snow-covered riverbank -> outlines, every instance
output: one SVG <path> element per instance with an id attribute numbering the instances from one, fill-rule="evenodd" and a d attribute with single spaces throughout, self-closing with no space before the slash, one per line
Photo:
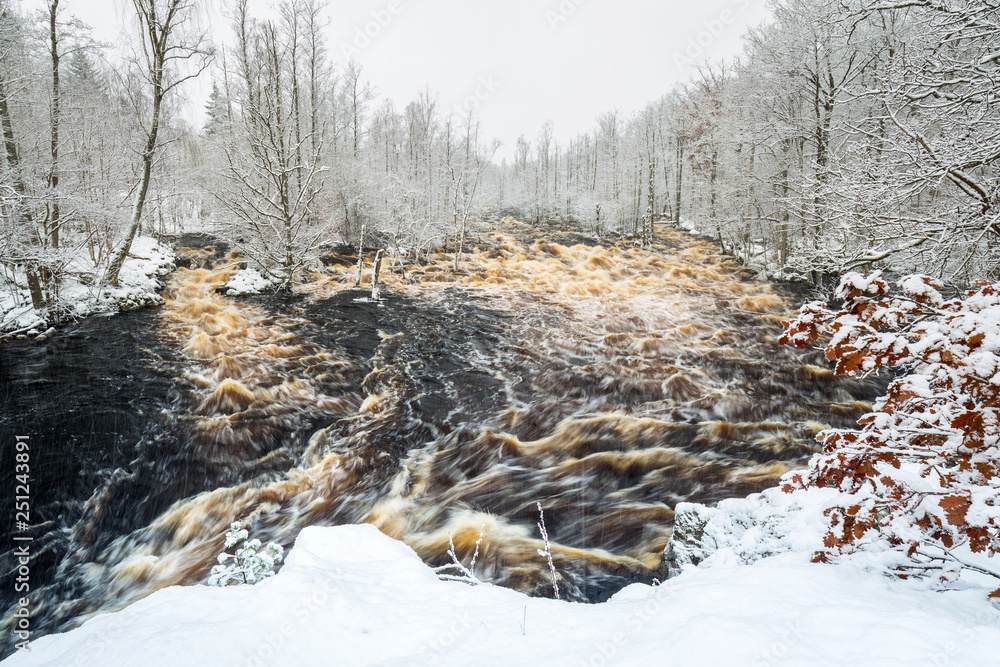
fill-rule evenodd
<path id="1" fill-rule="evenodd" d="M 174 269 L 174 252 L 166 243 L 160 244 L 154 238 L 139 236 L 133 242 L 129 257 L 122 266 L 118 287 L 103 285 L 95 279 L 93 265 L 82 250 L 66 269 L 66 276 L 60 284 L 59 307 L 63 310 L 59 319 L 69 320 L 82 318 L 95 313 L 112 313 L 145 306 L 163 304 L 163 299 L 158 293 L 163 287 L 162 278 Z M 39 333 L 49 326 L 33 308 L 24 275 L 13 275 L 16 286 L 0 283 L 0 334 L 6 332 Z"/>
<path id="2" fill-rule="evenodd" d="M 978 667 L 995 663 L 1000 647 L 1000 616 L 980 588 L 937 593 L 921 583 L 894 580 L 850 566 L 809 563 L 809 552 L 799 550 L 768 557 L 747 565 L 728 547 L 659 586 L 631 585 L 604 604 L 591 605 L 533 598 L 502 588 L 441 581 L 409 548 L 368 526 L 308 527 L 300 535 L 278 575 L 255 586 L 220 588 L 200 586 L 165 588 L 117 613 L 99 615 L 71 632 L 43 637 L 3 663 L 7 667 L 29 666 L 206 665 L 218 666 L 309 665 L 570 665 L 833 665 L 941 665 Z M 820 534 L 819 522 L 796 520 L 802 531 L 794 543 L 800 548 Z"/>

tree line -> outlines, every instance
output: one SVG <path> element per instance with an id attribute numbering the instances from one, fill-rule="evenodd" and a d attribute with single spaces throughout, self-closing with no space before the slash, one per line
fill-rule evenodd
<path id="1" fill-rule="evenodd" d="M 772 21 L 746 32 L 743 53 L 731 62 L 705 65 L 695 77 L 628 119 L 613 111 L 600 116 L 594 130 L 559 147 L 553 144 L 550 127 L 543 127 L 533 146 L 522 136 L 514 163 L 503 172 L 509 200 L 523 215 L 564 215 L 588 222 L 595 231 L 644 236 L 657 216 L 694 228 L 720 242 L 728 251 L 772 277 L 815 279 L 821 274 L 883 266 L 903 272 L 917 270 L 963 286 L 978 277 L 997 278 L 999 229 L 997 163 L 1000 156 L 1000 125 L 995 83 L 1000 72 L 1000 4 L 992 0 L 775 0 Z"/>
<path id="2" fill-rule="evenodd" d="M 50 319 L 59 319 L 65 284 L 114 285 L 136 233 L 161 233 L 208 222 L 262 269 L 287 286 L 334 245 L 367 243 L 414 262 L 445 246 L 454 251 L 457 269 L 468 230 L 483 210 L 505 210 L 534 221 L 556 216 L 579 221 L 597 235 L 617 234 L 650 241 L 654 222 L 668 220 L 711 236 L 737 257 L 771 277 L 808 279 L 876 266 L 921 271 L 958 284 L 997 274 L 997 162 L 1000 149 L 994 82 L 1000 72 L 1000 3 L 989 0 L 775 0 L 770 22 L 747 31 L 743 53 L 733 61 L 702 66 L 697 76 L 630 116 L 614 110 L 599 116 L 592 131 L 560 144 L 550 121 L 533 138 L 519 137 L 510 160 L 495 163 L 497 144 L 484 141 L 474 108 L 444 109 L 429 89 L 401 109 L 377 96 L 356 62 L 337 63 L 327 44 L 326 27 L 334 18 L 322 0 L 280 0 L 271 19 L 252 17 L 245 0 L 228 4 L 226 39 L 214 49 L 198 29 L 194 0 L 133 0 L 129 56 L 118 60 L 55 0 L 30 16 L 13 0 L 0 0 L 0 117 L 4 146 L 0 183 L 0 260 L 7 283 Z M 212 77 L 204 127 L 186 122 L 177 88 L 194 76 Z"/>

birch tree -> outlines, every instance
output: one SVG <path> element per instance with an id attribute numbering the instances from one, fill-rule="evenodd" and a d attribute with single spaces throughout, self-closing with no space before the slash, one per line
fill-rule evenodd
<path id="1" fill-rule="evenodd" d="M 140 226 L 153 171 L 156 154 L 161 145 L 160 132 L 164 101 L 169 94 L 186 81 L 200 75 L 211 63 L 211 54 L 204 35 L 196 33 L 192 27 L 195 11 L 194 0 L 133 0 L 138 29 L 137 40 L 141 53 L 134 63 L 144 84 L 143 94 L 134 97 L 145 135 L 145 142 L 140 155 L 140 179 L 135 192 L 130 222 L 124 240 L 112 259 L 105 275 L 105 282 L 113 286 L 118 284 L 119 273 Z"/>
<path id="2" fill-rule="evenodd" d="M 233 240 L 239 248 L 288 288 L 292 286 L 296 273 L 316 259 L 321 245 L 328 240 L 330 229 L 316 216 L 313 206 L 321 190 L 316 178 L 324 169 L 320 162 L 322 142 L 308 133 L 297 115 L 301 107 L 296 98 L 298 85 L 295 81 L 297 69 L 293 64 L 297 51 L 297 24 L 287 16 L 282 25 L 251 20 L 245 0 L 238 5 L 234 22 L 238 56 L 237 74 L 241 79 L 240 117 L 234 141 L 228 151 L 229 188 L 219 197 L 240 223 L 240 229 L 233 234 Z"/>
<path id="3" fill-rule="evenodd" d="M 456 225 L 456 245 L 453 266 L 453 270 L 457 272 L 459 268 L 459 262 L 464 249 L 465 240 L 469 219 L 483 173 L 490 166 L 495 155 L 501 144 L 496 140 L 488 150 L 482 151 L 478 148 L 469 148 L 473 153 L 463 172 L 457 178 L 453 168 L 451 174 L 454 191 L 454 206 Z M 466 180 L 471 180 L 469 187 L 464 187 Z"/>

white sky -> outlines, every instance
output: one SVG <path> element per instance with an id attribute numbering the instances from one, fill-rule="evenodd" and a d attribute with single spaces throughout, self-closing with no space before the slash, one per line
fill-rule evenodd
<path id="1" fill-rule="evenodd" d="M 593 128 L 598 114 L 616 108 L 629 115 L 670 90 L 674 83 L 688 79 L 698 61 L 730 59 L 740 52 L 743 30 L 768 18 L 765 0 L 328 0 L 330 57 L 343 64 L 345 47 L 363 66 L 363 77 L 371 82 L 380 97 L 390 97 L 400 110 L 426 86 L 439 95 L 439 109 L 448 110 L 479 94 L 478 105 L 483 137 L 498 137 L 505 143 L 497 158 L 512 156 L 515 139 L 523 132 L 532 142 L 546 119 L 553 120 L 556 139 L 561 142 Z M 130 22 L 131 3 L 126 0 L 62 0 L 65 11 L 94 26 L 96 37 L 112 42 Z M 205 21 L 217 41 L 229 39 L 229 27 L 221 12 L 222 2 L 207 2 Z M 207 87 L 207 79 L 199 88 L 187 91 L 199 114 Z M 251 0 L 263 15 L 271 0 Z"/>

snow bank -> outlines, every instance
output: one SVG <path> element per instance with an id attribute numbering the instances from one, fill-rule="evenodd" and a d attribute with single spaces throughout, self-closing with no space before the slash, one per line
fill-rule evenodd
<path id="1" fill-rule="evenodd" d="M 155 593 L 120 612 L 97 616 L 72 632 L 44 637 L 32 643 L 32 652 L 13 655 L 3 665 L 117 666 L 379 665 L 397 667 L 420 665 L 488 666 L 497 665 L 798 665 L 994 665 L 1000 648 L 1000 616 L 978 591 L 933 592 L 912 583 L 886 579 L 851 567 L 808 563 L 807 553 L 786 553 L 743 564 L 728 548 L 716 552 L 709 567 L 690 568 L 658 587 L 632 585 L 604 604 L 588 605 L 529 598 L 507 589 L 440 581 L 407 546 L 388 538 L 369 525 L 303 529 L 279 574 L 253 587 L 172 587 Z"/>
<path id="2" fill-rule="evenodd" d="M 275 282 L 270 278 L 264 276 L 255 269 L 251 268 L 239 270 L 226 284 L 225 287 L 227 295 L 234 296 L 258 294 L 265 290 L 274 286 Z"/>
<path id="3" fill-rule="evenodd" d="M 85 254 L 75 257 L 67 268 L 67 277 L 60 286 L 60 304 L 66 319 L 80 318 L 97 313 L 111 313 L 145 306 L 162 304 L 164 299 L 157 293 L 162 287 L 160 280 L 174 269 L 174 254 L 172 248 L 159 244 L 154 238 L 139 236 L 134 239 L 129 254 L 120 271 L 118 288 L 101 285 L 99 278 L 95 279 L 93 264 Z M 0 289 L 0 332 L 13 331 L 35 327 L 40 330 L 46 325 L 31 306 L 30 296 L 26 287 L 12 290 L 10 285 L 3 285 Z M 24 274 L 14 276 L 20 285 L 26 285 Z"/>

